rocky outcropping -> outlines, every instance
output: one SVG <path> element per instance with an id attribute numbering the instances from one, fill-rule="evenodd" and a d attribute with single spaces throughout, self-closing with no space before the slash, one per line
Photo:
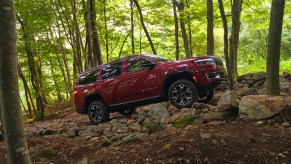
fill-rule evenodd
<path id="1" fill-rule="evenodd" d="M 244 118 L 248 118 L 257 120 L 266 119 L 276 115 L 282 113 L 283 110 L 291 110 L 291 109 L 288 103 L 288 99 L 286 97 L 282 96 L 278 96 L 258 95 L 249 95 L 251 96 L 247 96 L 243 97 L 239 105 L 239 114 Z"/>

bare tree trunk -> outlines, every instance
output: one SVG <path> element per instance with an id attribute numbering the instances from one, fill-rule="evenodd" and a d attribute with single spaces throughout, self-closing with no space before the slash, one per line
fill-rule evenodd
<path id="1" fill-rule="evenodd" d="M 189 49 L 190 53 L 190 56 L 193 57 L 192 42 L 192 34 L 191 25 L 191 21 L 189 11 L 187 14 L 188 24 L 189 38 L 189 47 L 190 51 Z M 190 0 L 186 0 L 187 8 L 189 9 L 190 6 L 189 1 Z"/>
<path id="2" fill-rule="evenodd" d="M 175 30 L 175 47 L 176 49 L 175 54 L 176 60 L 179 60 L 179 27 L 177 13 L 176 9 L 175 0 L 173 0 L 173 10 L 174 14 Z"/>
<path id="3" fill-rule="evenodd" d="M 270 18 L 270 25 L 269 29 L 268 46 L 267 59 L 266 63 L 267 69 L 267 84 L 266 91 L 268 95 L 280 95 L 279 74 L 280 51 L 281 44 L 281 40 L 282 28 L 284 12 L 285 0 L 272 0 L 272 4 Z"/>
<path id="4" fill-rule="evenodd" d="M 242 10 L 242 6 L 243 0 L 234 0 L 232 6 L 232 29 L 230 41 L 230 66 L 233 71 L 233 75 L 234 79 L 238 76 L 237 67 L 237 54 L 239 38 L 240 24 L 240 14 Z"/>
<path id="5" fill-rule="evenodd" d="M 62 66 L 59 56 L 57 55 L 58 60 L 59 64 L 64 80 L 65 81 L 67 82 L 68 86 L 67 86 L 69 94 L 70 94 L 70 98 L 74 97 L 73 96 L 71 74 L 68 65 L 67 57 L 65 53 L 65 49 L 62 43 L 61 38 L 61 27 L 58 21 L 56 21 L 57 26 L 58 30 L 58 40 L 62 55 L 63 60 L 65 67 L 65 72 L 64 69 Z M 68 42 L 71 44 L 73 51 L 74 51 L 75 47 L 73 34 L 71 34 L 71 29 L 69 26 L 70 36 L 71 37 L 67 37 Z M 61 19 L 59 10 L 55 11 L 54 9 L 54 14 L 56 18 L 59 18 L 63 26 L 63 28 L 65 31 L 66 34 L 66 28 L 64 24 L 62 19 Z M 74 52 L 74 60 L 76 61 L 76 56 Z M 51 1 L 51 2 L 54 6 L 55 5 L 52 0 Z M 51 31 L 50 35 L 53 35 L 52 30 Z M 54 31 L 54 33 L 56 33 L 55 29 Z M 49 29 L 54 29 L 55 28 L 51 28 Z M 57 11 L 58 13 L 58 14 L 56 13 Z"/>
<path id="6" fill-rule="evenodd" d="M 135 50 L 134 39 L 134 24 L 133 9 L 133 0 L 130 0 L 131 15 L 130 19 L 131 17 L 131 40 L 132 50 L 132 54 L 135 54 Z"/>
<path id="7" fill-rule="evenodd" d="M 37 109 L 40 113 L 39 117 L 36 118 L 41 119 L 45 118 L 44 117 L 44 112 L 45 108 L 44 106 L 45 98 L 43 94 L 42 95 L 43 87 L 41 77 L 41 68 L 40 57 L 37 51 L 40 51 L 32 49 L 31 44 L 33 42 L 35 42 L 34 38 L 29 33 L 27 29 L 27 23 L 24 18 L 24 20 L 22 20 L 19 18 L 18 20 L 21 26 L 21 28 L 23 32 L 23 38 L 25 43 L 25 47 L 27 55 L 28 62 L 30 73 L 31 71 L 31 80 L 32 86 L 35 91 L 36 95 L 36 99 Z"/>
<path id="8" fill-rule="evenodd" d="M 179 18 L 180 22 L 180 26 L 182 34 L 182 36 L 184 43 L 184 48 L 186 56 L 186 58 L 190 58 L 191 57 L 189 45 L 189 40 L 187 35 L 186 28 L 184 20 L 184 2 L 183 0 L 179 3 L 175 0 L 175 4 L 177 5 L 180 15 Z"/>
<path id="9" fill-rule="evenodd" d="M 90 4 L 91 24 L 92 36 L 93 50 L 94 62 L 93 66 L 99 65 L 103 64 L 102 58 L 102 54 L 100 44 L 97 28 L 96 18 L 95 1 L 96 0 L 90 0 L 91 3 Z"/>
<path id="10" fill-rule="evenodd" d="M 34 112 L 35 116 L 37 116 L 36 109 L 35 111 L 35 106 L 32 98 L 31 95 L 27 82 L 21 69 L 18 64 L 18 74 L 19 76 L 22 80 L 25 92 L 26 100 L 27 105 L 28 109 L 29 118 L 32 118 L 32 109 Z"/>
<path id="11" fill-rule="evenodd" d="M 91 18 L 91 3 L 90 1 L 92 0 L 87 0 L 85 14 L 86 33 L 86 38 L 87 40 L 88 52 L 86 56 L 84 52 L 85 64 L 85 69 L 87 69 L 91 68 L 94 64 L 93 56 L 92 41 L 92 31 L 91 26 L 92 28 L 91 21 L 92 23 Z M 84 10 L 85 8 L 85 3 L 84 5 Z"/>
<path id="12" fill-rule="evenodd" d="M 213 0 L 207 0 L 207 55 L 210 56 L 214 56 L 214 42 L 213 25 Z"/>
<path id="13" fill-rule="evenodd" d="M 106 52 L 106 57 L 108 63 L 109 60 L 109 55 L 108 40 L 108 31 L 107 24 L 106 9 L 106 0 L 104 0 L 103 3 L 104 3 L 103 10 L 104 17 L 105 31 L 105 38 Z"/>
<path id="14" fill-rule="evenodd" d="M 224 8 L 222 0 L 218 0 L 220 12 L 221 13 L 221 17 L 223 22 L 224 32 L 224 50 L 226 65 L 228 75 L 229 83 L 229 89 L 232 90 L 234 89 L 233 84 L 232 71 L 230 67 L 230 62 L 228 54 L 228 31 L 227 22 L 224 10 Z"/>
<path id="15" fill-rule="evenodd" d="M 145 26 L 143 17 L 141 9 L 137 0 L 133 0 L 133 1 L 135 4 L 138 10 L 140 17 L 140 22 L 146 35 L 151 47 L 153 54 L 157 55 L 156 51 L 154 47 L 154 45 L 147 30 L 146 26 Z"/>
<path id="16" fill-rule="evenodd" d="M 131 30 L 125 37 L 122 43 L 122 45 L 120 49 L 118 58 L 122 57 L 121 56 L 122 51 L 125 43 L 127 39 L 131 32 Z"/>
<path id="17" fill-rule="evenodd" d="M 72 13 L 75 29 L 76 37 L 76 45 L 77 61 L 76 59 L 77 63 L 76 63 L 79 73 L 83 71 L 82 61 L 81 52 L 82 42 L 79 26 L 77 21 L 76 10 L 75 4 L 75 0 L 69 0 L 71 1 Z M 84 53 L 86 52 L 84 51 L 83 51 Z"/>
<path id="18" fill-rule="evenodd" d="M 6 0 L 4 1 L 0 1 L 0 13 L 1 17 L 0 22 L 0 79 L 0 97 L 1 119 L 3 123 L 5 142 L 8 154 L 8 159 L 9 163 L 16 164 L 16 163 L 29 164 L 30 162 L 28 149 L 25 136 L 24 131 L 21 108 L 20 103 L 20 99 L 18 81 L 17 61 L 16 38 L 16 25 L 14 5 L 14 0 Z"/>
<path id="19" fill-rule="evenodd" d="M 54 62 L 53 64 L 51 57 L 49 60 L 51 69 L 52 77 L 53 77 L 54 85 L 56 89 L 58 100 L 60 103 L 62 100 L 61 91 L 60 90 L 60 86 L 56 78 L 55 70 L 54 66 Z"/>

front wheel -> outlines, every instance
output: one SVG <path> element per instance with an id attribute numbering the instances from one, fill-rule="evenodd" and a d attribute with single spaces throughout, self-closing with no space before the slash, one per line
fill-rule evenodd
<path id="1" fill-rule="evenodd" d="M 175 82 L 171 85 L 168 92 L 168 96 L 172 104 L 179 109 L 183 108 L 187 108 L 191 107 L 193 103 L 197 101 L 198 95 L 197 88 L 191 81 L 183 79 Z"/>
<path id="2" fill-rule="evenodd" d="M 92 124 L 97 124 L 107 121 L 109 118 L 109 112 L 106 108 L 103 102 L 101 101 L 94 101 L 89 105 L 88 112 L 88 116 Z"/>
<path id="3" fill-rule="evenodd" d="M 198 102 L 204 103 L 208 103 L 209 102 L 213 99 L 214 93 L 213 89 L 212 91 L 210 91 L 202 95 L 200 95 L 199 99 L 198 97 Z"/>

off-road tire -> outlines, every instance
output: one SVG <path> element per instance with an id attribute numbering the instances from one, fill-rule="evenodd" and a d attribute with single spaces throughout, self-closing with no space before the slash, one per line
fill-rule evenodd
<path id="1" fill-rule="evenodd" d="M 88 116 L 92 124 L 98 124 L 109 120 L 109 114 L 110 114 L 108 110 L 106 108 L 103 102 L 101 101 L 94 101 L 89 105 L 88 110 Z"/>
<path id="2" fill-rule="evenodd" d="M 211 91 L 210 91 L 204 94 L 205 95 L 200 95 L 199 99 L 198 97 L 198 102 L 203 103 L 209 103 L 213 98 L 214 94 L 214 90 L 213 90 Z"/>
<path id="3" fill-rule="evenodd" d="M 135 112 L 135 108 L 127 108 L 129 109 L 124 109 L 119 111 L 119 113 L 125 116 L 130 116 Z"/>
<path id="4" fill-rule="evenodd" d="M 183 108 L 187 108 L 191 107 L 193 103 L 197 101 L 198 97 L 198 92 L 196 87 L 193 82 L 190 81 L 185 79 L 181 79 L 183 80 L 178 80 L 171 84 L 171 85 L 168 91 L 168 95 L 169 99 L 173 105 L 179 109 Z"/>

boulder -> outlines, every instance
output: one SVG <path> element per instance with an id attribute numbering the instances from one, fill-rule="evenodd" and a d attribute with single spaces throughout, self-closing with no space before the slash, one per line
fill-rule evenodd
<path id="1" fill-rule="evenodd" d="M 149 137 L 149 135 L 144 133 L 137 133 L 135 134 L 131 134 L 127 136 L 122 139 L 122 142 L 127 143 L 132 142 L 141 141 Z"/>
<path id="2" fill-rule="evenodd" d="M 163 118 L 161 121 L 162 124 L 172 124 L 176 123 L 177 120 L 180 120 L 186 117 L 188 117 L 195 114 L 196 110 L 190 109 L 189 109 L 183 108 L 185 109 L 181 109 L 180 112 L 173 115 L 169 117 Z"/>
<path id="3" fill-rule="evenodd" d="M 151 119 L 147 118 L 143 123 L 141 126 L 141 128 L 140 132 L 144 133 L 148 133 L 149 134 L 164 130 L 164 128 L 158 123 Z"/>
<path id="4" fill-rule="evenodd" d="M 228 90 L 222 95 L 222 96 L 219 101 L 218 104 L 218 111 L 222 111 L 233 110 L 237 109 L 239 105 L 239 101 L 235 92 L 236 91 Z"/>
<path id="5" fill-rule="evenodd" d="M 291 74 L 285 71 L 284 71 L 282 76 L 286 79 L 289 80 L 291 80 Z"/>
<path id="6" fill-rule="evenodd" d="M 206 114 L 201 115 L 201 118 L 206 122 L 221 121 L 228 120 L 234 117 L 236 117 L 238 112 L 234 110 L 232 110 L 230 111 L 214 112 L 204 113 Z"/>
<path id="7" fill-rule="evenodd" d="M 236 92 L 237 95 L 241 97 L 243 97 L 249 95 L 258 95 L 259 94 L 257 90 L 258 89 L 252 88 L 245 87 L 238 89 Z"/>
<path id="8" fill-rule="evenodd" d="M 170 115 L 167 108 L 167 103 L 165 102 L 161 103 L 158 103 L 153 105 L 151 109 L 150 109 L 148 113 L 151 118 L 159 119 L 167 117 L 171 116 Z"/>
<path id="9" fill-rule="evenodd" d="M 283 110 L 288 107 L 288 103 L 286 99 L 286 97 L 280 96 L 257 95 L 249 95 L 251 96 L 247 96 L 243 97 L 239 105 L 239 114 L 243 117 L 244 117 L 257 120 L 269 118 L 279 113 Z"/>
<path id="10" fill-rule="evenodd" d="M 32 159 L 39 158 L 48 158 L 46 159 L 53 157 L 56 153 L 52 147 L 49 143 L 46 142 L 44 143 L 39 144 L 34 147 L 30 149 L 30 155 Z"/>

